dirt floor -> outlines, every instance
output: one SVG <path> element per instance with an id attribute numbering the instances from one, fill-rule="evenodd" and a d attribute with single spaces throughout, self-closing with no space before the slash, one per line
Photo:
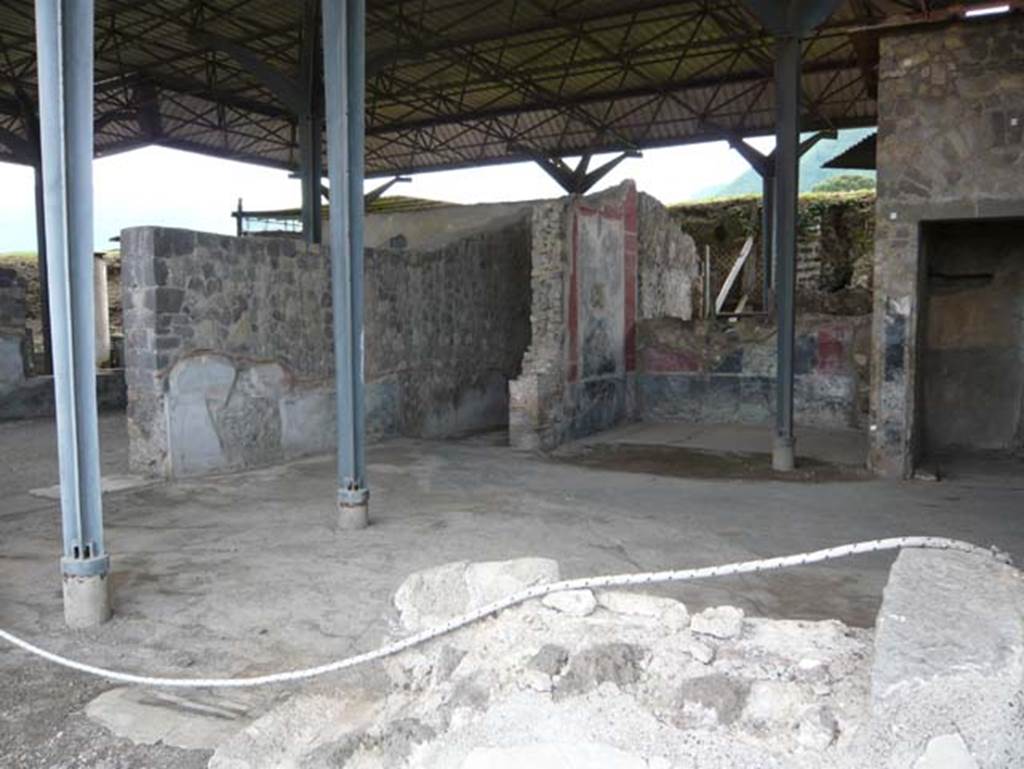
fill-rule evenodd
<path id="1" fill-rule="evenodd" d="M 728 431 L 687 432 L 683 426 L 634 426 L 584 445 L 602 460 L 591 467 L 509 450 L 495 433 L 456 442 L 393 440 L 369 448 L 372 526 L 363 532 L 333 533 L 334 460 L 325 456 L 243 474 L 138 488 L 105 495 L 108 547 L 113 556 L 116 617 L 102 628 L 71 634 L 62 624 L 59 572 L 59 514 L 57 502 L 28 493 L 57 482 L 53 424 L 37 421 L 0 423 L 0 626 L 50 649 L 92 662 L 138 672 L 190 675 L 258 673 L 315 664 L 374 647 L 390 626 L 390 595 L 410 571 L 458 559 L 485 560 L 537 555 L 558 559 L 566 577 L 693 566 L 813 549 L 855 540 L 905 534 L 936 534 L 994 545 L 1024 558 L 1024 476 L 1019 463 L 970 467 L 942 482 L 892 483 L 863 478 L 852 463 L 860 450 L 853 436 L 807 435 L 805 442 L 829 472 L 803 483 L 732 477 L 730 459 L 718 461 L 718 472 L 679 472 L 673 465 L 694 460 L 694 452 L 719 451 Z M 113 685 L 60 670 L 12 649 L 0 647 L 0 765 L 7 767 L 204 767 L 210 750 L 132 744 L 97 725 L 82 712 L 87 703 Z M 878 555 L 840 563 L 663 590 L 694 609 L 731 603 L 763 617 L 839 618 L 858 627 L 872 624 L 892 557 Z M 123 415 L 101 418 L 104 472 L 125 472 L 127 451 Z M 153 701 L 153 712 L 171 718 L 209 705 L 188 698 Z M 292 690 L 280 687 L 244 703 L 244 719 L 258 715 Z M 743 437 L 746 454 L 764 454 L 752 433 Z M 379 672 L 373 668 L 349 674 L 370 686 Z M 662 450 L 641 447 L 671 447 L 655 461 L 636 459 Z M 740 464 L 748 472 L 758 461 L 747 455 Z M 310 687 L 335 685 L 338 677 Z"/>

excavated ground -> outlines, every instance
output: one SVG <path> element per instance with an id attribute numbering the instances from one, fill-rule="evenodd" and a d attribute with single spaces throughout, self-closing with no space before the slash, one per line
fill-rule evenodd
<path id="1" fill-rule="evenodd" d="M 927 533 L 995 544 L 1024 559 L 1020 466 L 985 463 L 939 483 L 892 483 L 870 480 L 806 483 L 679 477 L 578 466 L 508 450 L 495 435 L 448 443 L 400 440 L 370 447 L 373 527 L 341 538 L 331 532 L 334 459 L 323 457 L 243 474 L 120 491 L 105 496 L 109 550 L 113 553 L 116 618 L 98 630 L 70 634 L 62 625 L 58 569 L 59 517 L 57 502 L 28 492 L 57 482 L 53 424 L 42 421 L 0 424 L 0 625 L 61 653 L 132 671 L 187 675 L 256 673 L 316 663 L 373 647 L 389 632 L 390 598 L 409 572 L 455 560 L 501 560 L 530 554 L 554 558 L 567 576 L 700 565 L 806 550 L 864 538 Z M 267 712 L 285 695 L 336 691 L 339 686 L 360 686 L 377 693 L 389 684 L 380 666 L 303 687 L 277 689 L 247 697 L 212 692 L 171 698 L 143 691 L 150 745 L 118 736 L 86 715 L 87 703 L 116 687 L 31 660 L 18 650 L 0 648 L 0 765 L 7 767 L 166 767 L 188 769 L 206 765 L 225 732 Z M 752 616 L 813 620 L 838 619 L 855 629 L 873 625 L 892 558 L 875 556 L 827 566 L 658 591 L 684 601 L 692 614 L 712 605 L 736 605 Z M 125 473 L 126 442 L 123 418 L 108 416 L 100 421 L 105 472 Z M 652 434 L 609 435 L 609 441 L 673 445 L 683 427 L 651 426 Z M 213 711 L 219 729 L 196 730 L 195 713 Z M 695 448 L 718 450 L 707 434 Z M 843 457 L 819 452 L 821 460 L 836 463 Z M 805 433 L 803 447 L 824 438 Z"/>

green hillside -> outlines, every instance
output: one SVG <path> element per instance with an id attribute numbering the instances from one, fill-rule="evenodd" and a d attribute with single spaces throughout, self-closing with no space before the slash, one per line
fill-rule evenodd
<path id="1" fill-rule="evenodd" d="M 865 129 L 851 129 L 840 131 L 837 140 L 822 140 L 802 157 L 800 171 L 800 192 L 808 192 L 823 182 L 835 177 L 859 174 L 873 179 L 875 175 L 873 171 L 853 171 L 838 169 L 824 169 L 822 165 L 875 131 L 872 127 Z M 708 187 L 700 191 L 693 197 L 698 200 L 719 197 L 731 197 L 761 193 L 762 185 L 760 176 L 752 169 L 748 170 L 729 182 Z"/>

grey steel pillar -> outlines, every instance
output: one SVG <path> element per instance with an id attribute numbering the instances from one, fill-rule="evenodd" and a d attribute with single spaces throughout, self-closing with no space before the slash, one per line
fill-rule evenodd
<path id="1" fill-rule="evenodd" d="M 774 225 L 773 230 L 778 344 L 775 430 L 772 459 L 774 470 L 791 471 L 795 464 L 795 441 L 793 428 L 795 321 L 795 283 L 796 235 L 799 169 L 799 128 L 801 44 L 798 35 L 785 35 L 776 38 L 775 86 L 776 124 Z"/>
<path id="2" fill-rule="evenodd" d="M 35 205 L 38 279 L 40 287 L 40 316 L 43 339 L 43 363 L 42 370 L 35 370 L 35 374 L 51 374 L 53 369 L 52 337 L 50 327 L 49 291 L 48 264 L 46 242 L 46 221 L 44 197 L 44 183 L 41 163 L 38 159 L 34 167 L 35 191 Z"/>
<path id="3" fill-rule="evenodd" d="M 363 367 L 363 236 L 362 200 L 365 67 L 365 0 L 323 0 L 322 9 L 325 95 L 329 176 L 332 193 L 329 224 L 337 398 L 338 466 L 337 521 L 342 530 L 367 526 L 369 492 L 365 479 L 365 417 Z"/>
<path id="4" fill-rule="evenodd" d="M 774 281 L 774 266 L 773 262 L 774 240 L 773 233 L 775 201 L 775 184 L 774 167 L 770 173 L 762 176 L 762 253 L 763 275 L 763 292 L 762 309 L 768 311 L 773 301 Z M 774 156 L 771 163 L 774 165 Z"/>
<path id="5" fill-rule="evenodd" d="M 319 96 L 320 84 L 318 59 L 320 51 L 318 29 L 317 3 L 307 0 L 304 7 L 302 48 L 301 87 L 305 108 L 298 116 L 299 132 L 300 170 L 302 201 L 302 225 L 304 240 L 310 244 L 319 244 L 322 240 L 322 182 L 323 172 L 322 149 L 322 110 Z"/>
<path id="6" fill-rule="evenodd" d="M 322 153 L 320 117 L 314 113 L 307 113 L 299 116 L 299 134 L 302 228 L 304 240 L 310 244 L 319 244 L 322 239 L 322 207 L 321 203 Z"/>
<path id="7" fill-rule="evenodd" d="M 93 150 L 93 51 L 94 17 L 93 0 L 36 0 L 36 23 L 41 141 L 47 248 L 50 259 L 48 274 L 59 458 L 63 541 L 62 573 L 65 618 L 70 627 L 97 625 L 110 617 L 109 558 L 104 548 L 102 515 L 94 349 L 92 156 Z"/>

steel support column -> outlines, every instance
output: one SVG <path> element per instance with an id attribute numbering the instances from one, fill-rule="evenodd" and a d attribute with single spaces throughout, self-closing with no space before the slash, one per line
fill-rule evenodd
<path id="1" fill-rule="evenodd" d="M 316 0 L 306 0 L 303 17 L 301 63 L 301 85 L 304 101 L 304 108 L 298 116 L 302 210 L 302 228 L 304 240 L 310 244 L 319 244 L 322 240 L 322 183 L 323 171 L 322 148 L 322 117 L 318 61 L 320 57 L 317 5 Z"/>
<path id="2" fill-rule="evenodd" d="M 36 374 L 52 374 L 52 345 L 50 329 L 48 274 L 46 242 L 44 188 L 39 119 L 37 109 L 26 93 L 18 92 L 18 99 L 27 136 L 34 174 L 34 207 L 36 230 L 37 254 L 37 267 L 40 296 L 40 320 L 43 339 L 43 364 L 40 370 L 34 370 Z"/>
<path id="3" fill-rule="evenodd" d="M 774 224 L 773 228 L 777 325 L 777 373 L 775 431 L 773 447 L 773 468 L 782 471 L 793 470 L 795 463 L 795 441 L 793 429 L 793 410 L 795 327 L 795 284 L 796 232 L 799 174 L 799 128 L 801 44 L 798 35 L 785 35 L 776 38 L 775 84 L 776 124 Z"/>
<path id="4" fill-rule="evenodd" d="M 302 231 L 305 242 L 311 244 L 319 244 L 322 240 L 322 192 L 321 188 L 323 172 L 322 163 L 321 122 L 320 115 L 307 113 L 299 116 L 299 137 Z"/>
<path id="5" fill-rule="evenodd" d="M 95 364 L 92 158 L 93 154 L 93 0 L 36 0 L 36 22 L 40 124 L 47 249 L 50 259 L 48 275 L 59 459 L 63 541 L 62 570 L 65 619 L 72 628 L 103 623 L 110 615 L 109 558 L 104 548 L 101 498 Z"/>
<path id="6" fill-rule="evenodd" d="M 338 466 L 337 520 L 340 528 L 360 528 L 367 525 L 369 492 L 365 479 L 365 417 L 363 367 L 363 170 L 365 75 L 365 0 L 322 0 L 325 99 L 328 154 L 328 172 L 332 194 L 329 225 L 337 397 Z"/>
<path id="7" fill-rule="evenodd" d="M 763 275 L 763 292 L 762 309 L 768 312 L 772 304 L 774 292 L 774 259 L 773 255 L 774 245 L 773 233 L 775 200 L 775 182 L 774 166 L 770 171 L 762 177 L 762 253 Z"/>
<path id="8" fill-rule="evenodd" d="M 48 263 L 46 240 L 46 220 L 44 196 L 44 180 L 41 160 L 34 165 L 34 193 L 37 251 L 37 268 L 40 291 L 40 318 L 43 340 L 43 370 L 35 370 L 34 374 L 50 374 L 53 370 L 53 350 L 50 315 Z"/>

